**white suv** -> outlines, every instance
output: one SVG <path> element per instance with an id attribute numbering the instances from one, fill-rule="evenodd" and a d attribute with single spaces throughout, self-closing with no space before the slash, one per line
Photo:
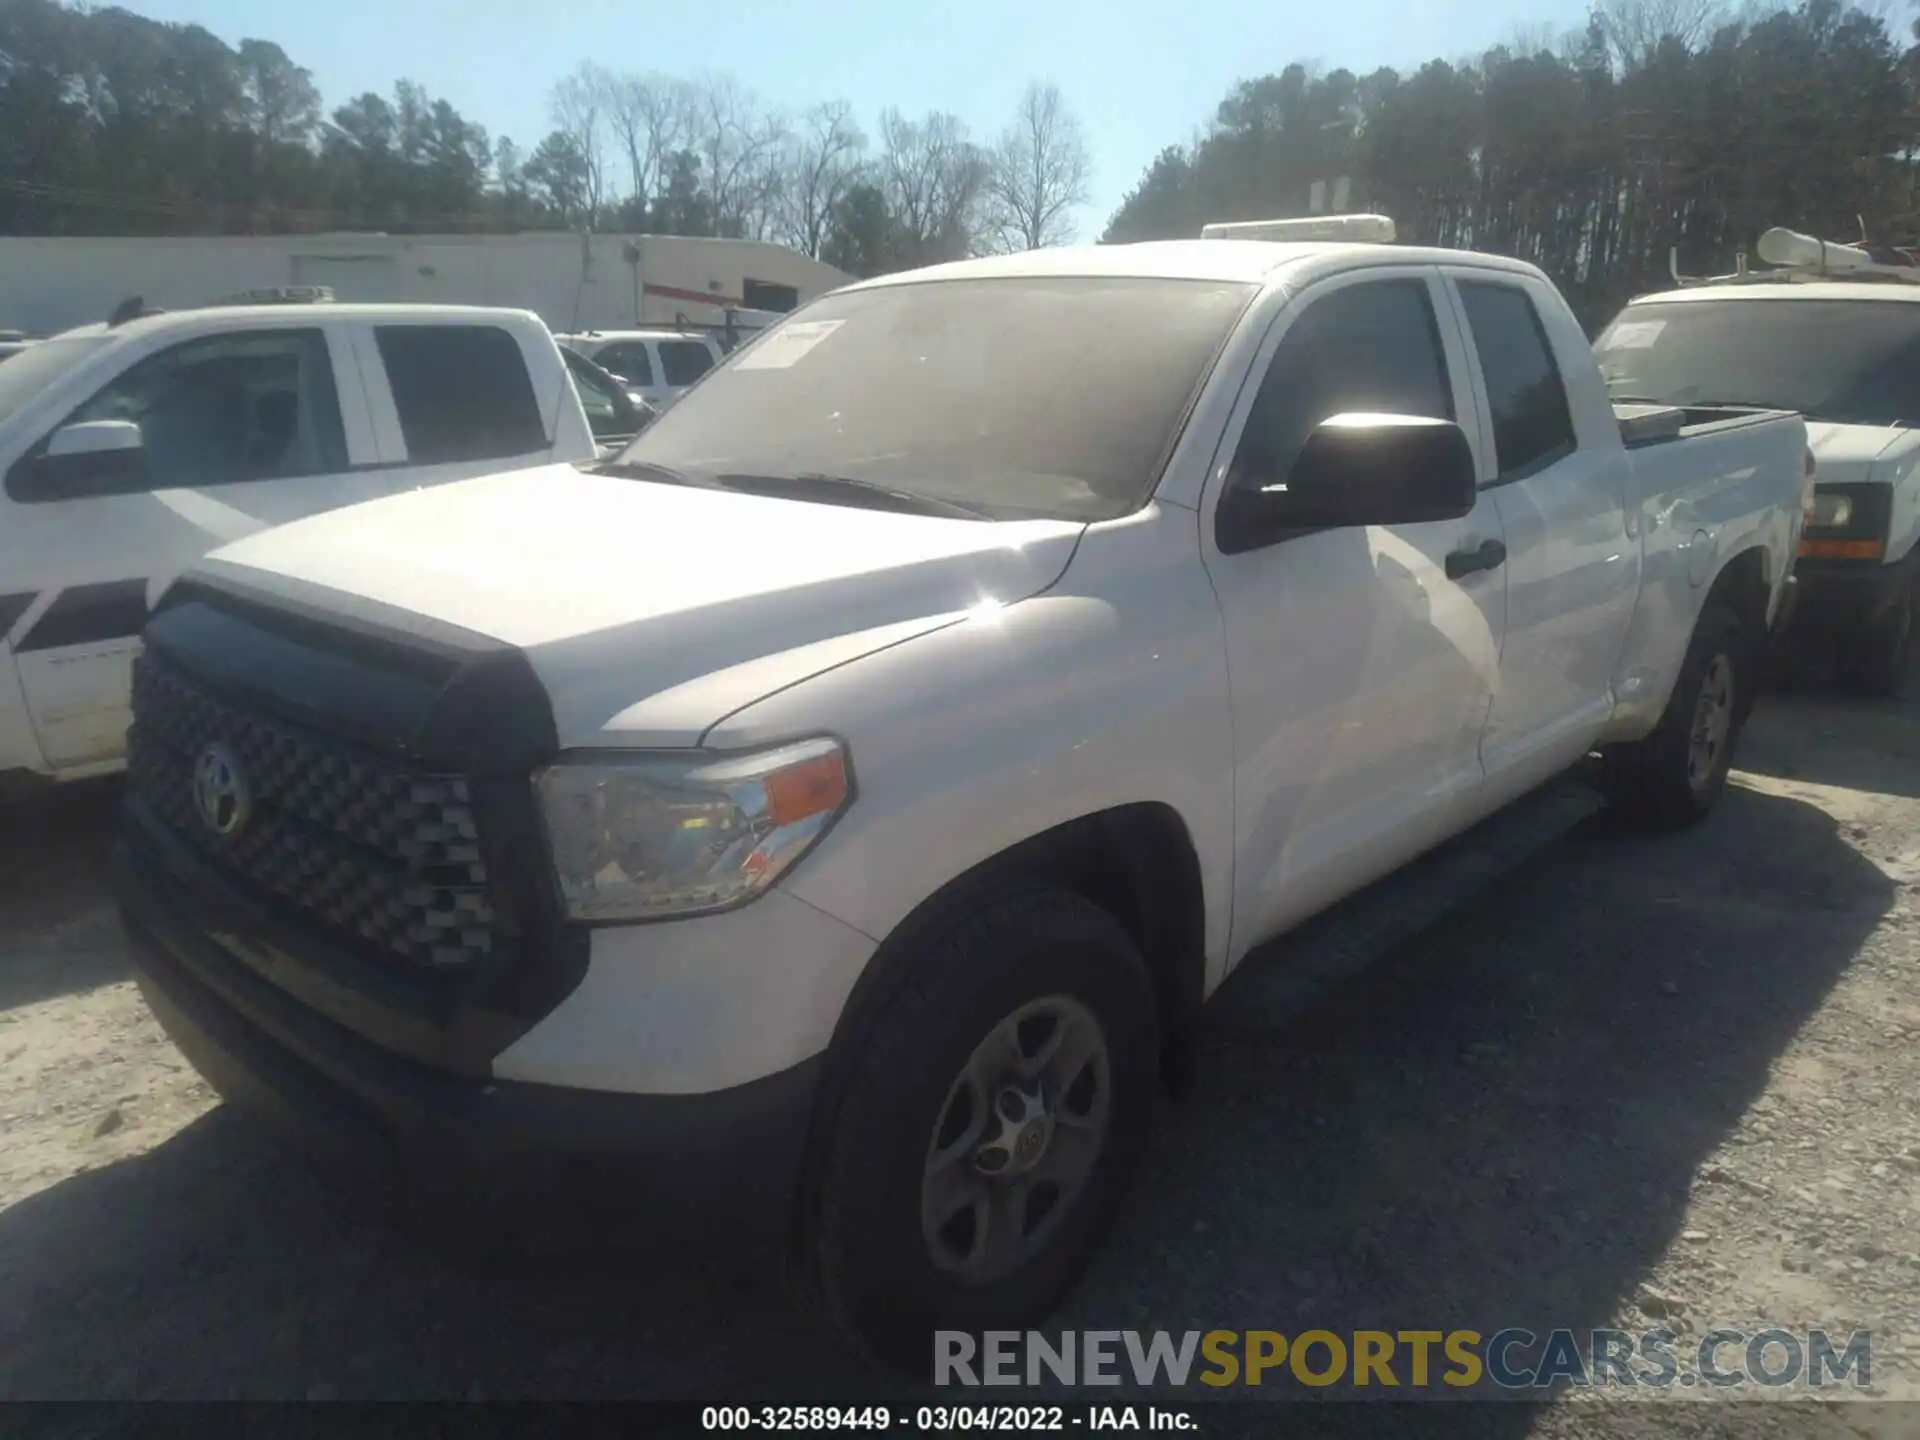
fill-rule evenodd
<path id="1" fill-rule="evenodd" d="M 724 351 L 716 339 L 703 333 L 674 330 L 635 329 L 558 335 L 557 340 L 624 381 L 630 393 L 657 408 L 664 408 L 724 358 Z"/>

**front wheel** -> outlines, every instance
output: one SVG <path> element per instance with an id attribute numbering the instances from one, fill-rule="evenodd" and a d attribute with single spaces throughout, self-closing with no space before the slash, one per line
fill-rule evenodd
<path id="1" fill-rule="evenodd" d="M 1725 787 L 1735 744 L 1753 697 L 1755 648 L 1746 628 L 1730 608 L 1711 602 L 1700 616 L 1667 707 L 1654 731 L 1638 742 L 1612 747 L 1602 755 L 1601 779 L 1610 808 L 1624 819 L 1653 828 L 1676 828 L 1696 822 L 1708 815 Z"/>
<path id="2" fill-rule="evenodd" d="M 1896 699 L 1902 694 L 1911 668 L 1916 608 L 1920 608 L 1920 586 L 1915 580 L 1916 571 L 1910 566 L 1895 605 L 1887 616 L 1862 632 L 1839 637 L 1836 659 L 1839 679 L 1843 687 L 1854 693 Z"/>
<path id="3" fill-rule="evenodd" d="M 875 1358 L 923 1374 L 931 1362 L 935 1330 L 1024 1329 L 1047 1315 L 1077 1279 L 1114 1212 L 1145 1135 L 1156 1090 L 1157 1037 L 1153 996 L 1143 960 L 1126 931 L 1109 913 L 1069 892 L 1021 884 L 987 895 L 918 938 L 899 987 L 843 1049 L 852 1059 L 819 1135 L 797 1240 L 799 1277 L 816 1305 L 848 1341 Z"/>

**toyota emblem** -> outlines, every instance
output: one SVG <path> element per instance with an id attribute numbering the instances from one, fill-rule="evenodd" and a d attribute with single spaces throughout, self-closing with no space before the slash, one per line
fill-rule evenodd
<path id="1" fill-rule="evenodd" d="M 243 828 L 251 813 L 252 795 L 244 773 L 236 757 L 225 745 L 215 744 L 203 751 L 195 763 L 192 788 L 195 806 L 203 822 L 222 838 L 231 837 Z"/>

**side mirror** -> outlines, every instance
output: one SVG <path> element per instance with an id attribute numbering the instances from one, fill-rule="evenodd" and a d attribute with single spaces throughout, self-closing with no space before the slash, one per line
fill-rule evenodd
<path id="1" fill-rule="evenodd" d="M 101 420 L 71 424 L 52 433 L 41 452 L 22 459 L 8 475 L 7 490 L 16 499 L 26 501 L 76 498 L 121 493 L 146 487 L 149 473 L 143 433 L 139 423 L 125 420 Z"/>
<path id="2" fill-rule="evenodd" d="M 1452 421 L 1404 415 L 1347 413 L 1334 416 L 1314 428 L 1285 478 L 1263 483 L 1251 478 L 1229 490 L 1221 501 L 1221 547 L 1228 552 L 1270 542 L 1286 532 L 1375 525 L 1401 525 L 1462 518 L 1477 504 L 1477 473 L 1471 447 L 1462 429 Z"/>
<path id="3" fill-rule="evenodd" d="M 101 455 L 140 450 L 144 448 L 143 434 L 139 423 L 126 420 L 100 420 L 71 424 L 55 432 L 49 439 L 45 454 L 50 459 L 88 455 Z"/>

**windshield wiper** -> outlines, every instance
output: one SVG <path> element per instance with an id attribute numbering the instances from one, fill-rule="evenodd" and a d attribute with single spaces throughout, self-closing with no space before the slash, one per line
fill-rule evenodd
<path id="1" fill-rule="evenodd" d="M 978 520 L 990 518 L 984 510 L 858 478 L 818 472 L 805 472 L 791 475 L 723 474 L 715 478 L 727 488 L 766 494 L 828 497 L 916 514 Z"/>
<path id="2" fill-rule="evenodd" d="M 651 480 L 694 488 L 715 489 L 723 488 L 716 483 L 658 463 L 638 460 L 625 460 L 616 458 L 586 467 L 593 473 L 607 474 L 618 477 Z"/>

